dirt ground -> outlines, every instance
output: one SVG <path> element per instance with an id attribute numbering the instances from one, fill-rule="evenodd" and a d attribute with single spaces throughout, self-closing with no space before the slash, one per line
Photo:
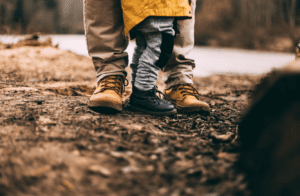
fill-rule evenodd
<path id="1" fill-rule="evenodd" d="M 157 117 L 129 111 L 126 107 L 126 101 L 130 93 L 131 85 L 127 86 L 124 96 L 124 111 L 116 114 L 103 114 L 92 111 L 86 106 L 96 84 L 94 69 L 90 58 L 77 55 L 69 51 L 63 51 L 51 46 L 21 46 L 8 48 L 0 45 L 0 177 L 0 195 L 80 195 L 141 196 L 146 195 L 157 196 L 162 195 L 179 196 L 183 195 L 216 196 L 245 196 L 249 195 L 244 174 L 235 167 L 239 154 L 238 124 L 243 113 L 248 105 L 249 96 L 254 86 L 262 76 L 236 75 L 229 76 L 218 75 L 202 78 L 194 78 L 195 85 L 204 101 L 210 103 L 212 110 L 211 114 L 178 114 L 172 117 Z M 163 90 L 161 79 L 157 85 Z"/>

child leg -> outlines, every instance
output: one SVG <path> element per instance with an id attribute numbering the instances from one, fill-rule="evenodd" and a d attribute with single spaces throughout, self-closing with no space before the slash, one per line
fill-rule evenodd
<path id="1" fill-rule="evenodd" d="M 146 41 L 142 33 L 141 32 L 137 32 L 136 40 L 136 44 L 133 55 L 132 60 L 132 64 L 131 62 L 130 66 L 132 70 L 131 75 L 131 80 L 133 86 L 135 81 L 137 71 L 138 63 L 139 65 L 139 60 L 147 45 Z"/>
<path id="2" fill-rule="evenodd" d="M 174 45 L 175 30 L 173 26 L 174 18 L 161 17 L 149 17 L 139 24 L 136 28 L 143 36 L 146 42 L 146 46 L 141 55 L 139 59 L 134 86 L 140 90 L 146 91 L 151 89 L 155 86 L 158 75 L 158 71 L 166 65 L 171 56 Z"/>
<path id="3" fill-rule="evenodd" d="M 156 94 L 158 91 L 155 86 L 157 78 L 158 72 L 161 68 L 165 66 L 171 56 L 174 44 L 174 37 L 175 33 L 173 26 L 174 18 L 157 18 L 148 18 L 137 26 L 136 29 L 139 33 L 139 37 L 137 40 L 137 45 L 131 66 L 133 70 L 132 76 L 133 86 L 133 91 L 130 98 L 129 108 L 146 113 L 156 115 L 171 115 L 176 113 L 176 110 L 170 101 L 160 99 Z"/>

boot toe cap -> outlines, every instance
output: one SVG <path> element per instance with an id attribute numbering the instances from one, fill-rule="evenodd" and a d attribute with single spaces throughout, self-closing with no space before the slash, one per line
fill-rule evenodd
<path id="1" fill-rule="evenodd" d="M 108 93 L 98 93 L 100 94 L 96 94 L 92 95 L 89 101 L 88 106 L 91 107 L 103 107 L 112 108 L 121 111 L 122 109 L 122 99 L 120 96 Z"/>
<path id="2" fill-rule="evenodd" d="M 209 105 L 205 102 L 201 101 L 197 99 L 188 99 L 188 98 L 186 99 L 180 103 L 176 104 L 177 108 L 182 111 L 189 112 L 201 111 L 210 112 L 211 109 Z"/>

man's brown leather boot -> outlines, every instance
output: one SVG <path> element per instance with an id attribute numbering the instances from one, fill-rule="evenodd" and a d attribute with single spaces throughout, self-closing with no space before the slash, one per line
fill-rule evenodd
<path id="1" fill-rule="evenodd" d="M 96 89 L 90 99 L 88 105 L 90 108 L 105 111 L 122 111 L 122 94 L 125 88 L 124 81 L 125 80 L 123 76 L 117 76 L 108 76 L 102 79 L 99 83 Z"/>
<path id="2" fill-rule="evenodd" d="M 179 112 L 194 112 L 201 111 L 210 112 L 210 107 L 207 103 L 200 100 L 198 91 L 194 88 L 192 84 L 184 83 L 186 84 L 181 84 L 173 86 L 169 89 L 165 89 L 164 93 L 170 100 L 177 110 Z"/>

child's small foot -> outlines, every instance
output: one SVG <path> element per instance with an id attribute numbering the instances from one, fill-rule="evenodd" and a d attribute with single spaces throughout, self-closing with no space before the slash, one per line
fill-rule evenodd
<path id="1" fill-rule="evenodd" d="M 177 112 L 173 105 L 170 101 L 161 99 L 156 95 L 157 92 L 161 94 L 163 93 L 159 91 L 158 91 L 156 85 L 154 88 L 148 91 L 142 91 L 134 87 L 132 93 L 130 97 L 130 101 L 128 107 L 131 110 L 143 112 L 148 114 L 155 115 L 166 116 L 176 114 Z"/>

